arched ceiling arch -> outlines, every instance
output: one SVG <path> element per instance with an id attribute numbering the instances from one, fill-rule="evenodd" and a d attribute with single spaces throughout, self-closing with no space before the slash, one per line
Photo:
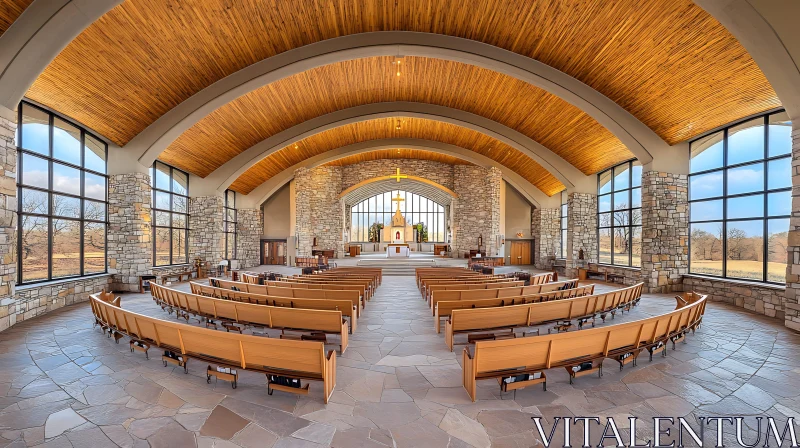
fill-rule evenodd
<path id="1" fill-rule="evenodd" d="M 411 176 L 398 182 L 390 176 L 382 176 L 365 180 L 342 191 L 339 196 L 348 205 L 353 205 L 373 196 L 395 190 L 403 190 L 423 196 L 434 201 L 441 205 L 449 205 L 457 196 L 453 191 L 433 181 L 415 176 Z"/>
<path id="2" fill-rule="evenodd" d="M 489 158 L 511 169 L 549 196 L 562 191 L 566 186 L 535 161 L 518 150 L 485 134 L 466 128 L 448 123 L 422 118 L 413 118 L 400 116 L 374 119 L 346 124 L 315 134 L 272 153 L 253 165 L 227 187 L 240 193 L 248 194 L 264 182 L 282 171 L 307 159 L 337 148 L 365 141 L 392 138 L 411 138 L 432 140 L 465 148 Z"/>

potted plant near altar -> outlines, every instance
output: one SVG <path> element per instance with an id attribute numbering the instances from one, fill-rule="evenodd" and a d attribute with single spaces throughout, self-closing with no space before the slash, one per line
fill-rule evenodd
<path id="1" fill-rule="evenodd" d="M 369 242 L 377 243 L 380 242 L 381 232 L 384 228 L 384 224 L 375 222 L 371 225 L 368 232 L 368 238 Z"/>
<path id="2" fill-rule="evenodd" d="M 417 242 L 420 243 L 424 242 L 428 242 L 428 227 L 422 222 L 413 225 L 417 231 Z"/>

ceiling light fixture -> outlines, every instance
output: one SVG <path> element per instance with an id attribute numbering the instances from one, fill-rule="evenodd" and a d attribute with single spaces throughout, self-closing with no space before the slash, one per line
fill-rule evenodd
<path id="1" fill-rule="evenodd" d="M 399 119 L 397 119 L 396 126 L 396 130 L 400 130 L 401 128 L 401 120 Z"/>
<path id="2" fill-rule="evenodd" d="M 401 71 L 402 59 L 404 59 L 400 56 L 396 56 L 392 64 L 396 66 L 396 76 L 399 77 L 401 76 Z"/>

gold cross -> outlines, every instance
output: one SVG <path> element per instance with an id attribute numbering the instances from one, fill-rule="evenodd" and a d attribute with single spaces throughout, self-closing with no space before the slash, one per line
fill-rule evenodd
<path id="1" fill-rule="evenodd" d="M 395 198 L 392 198 L 392 201 L 397 201 L 397 211 L 400 211 L 400 203 L 404 201 L 404 199 L 399 195 L 399 191 L 397 195 Z"/>
<path id="2" fill-rule="evenodd" d="M 399 183 L 401 178 L 406 178 L 409 176 L 405 175 L 401 175 L 400 173 L 400 169 L 398 168 L 396 169 L 396 173 L 395 175 L 391 175 L 390 178 L 395 178 L 398 183 Z"/>

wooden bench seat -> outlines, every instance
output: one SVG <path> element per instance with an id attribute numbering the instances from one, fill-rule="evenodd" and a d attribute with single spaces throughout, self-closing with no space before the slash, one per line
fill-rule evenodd
<path id="1" fill-rule="evenodd" d="M 477 380 L 496 379 L 502 384 L 503 378 L 537 374 L 546 381 L 545 370 L 564 367 L 572 379 L 587 374 L 602 373 L 602 360 L 613 359 L 620 363 L 620 368 L 634 362 L 639 353 L 646 350 L 652 354 L 656 350 L 665 352 L 667 342 L 683 339 L 688 331 L 693 331 L 701 324 L 707 297 L 687 292 L 683 297 L 686 303 L 674 311 L 661 315 L 631 322 L 566 333 L 491 341 L 477 341 L 473 348 L 466 347 L 462 352 L 463 384 L 472 401 L 476 400 Z M 572 370 L 583 363 L 591 364 L 591 368 L 576 371 Z M 536 384 L 523 381 L 516 388 Z"/>
<path id="2" fill-rule="evenodd" d="M 195 271 L 191 271 L 186 271 L 171 273 L 162 274 L 158 274 L 158 277 L 162 285 L 165 285 L 169 280 L 173 279 L 178 282 L 182 282 L 185 277 L 186 281 L 190 280 Z"/>
<path id="3" fill-rule="evenodd" d="M 268 375 L 280 375 L 298 379 L 324 382 L 323 400 L 327 403 L 335 389 L 336 381 L 336 356 L 333 350 L 326 352 L 323 342 L 284 340 L 216 331 L 181 323 L 171 322 L 149 317 L 114 306 L 101 300 L 95 294 L 90 296 L 91 309 L 95 317 L 95 322 L 118 341 L 120 335 L 128 336 L 133 341 L 181 354 L 185 362 L 193 358 L 218 365 L 259 372 Z M 302 394 L 308 394 L 308 384 L 299 389 L 287 391 Z"/>
<path id="4" fill-rule="evenodd" d="M 501 282 L 477 283 L 455 283 L 457 284 L 449 283 L 428 285 L 425 292 L 426 294 L 426 301 L 430 302 L 432 293 L 436 291 L 455 290 L 487 290 L 510 289 L 523 287 L 525 282 L 511 279 L 507 281 Z"/>
<path id="5" fill-rule="evenodd" d="M 509 298 L 518 297 L 554 291 L 561 289 L 575 289 L 578 285 L 577 279 L 570 279 L 557 282 L 527 286 L 519 286 L 500 288 L 470 289 L 445 289 L 432 291 L 430 302 L 432 314 L 434 313 L 438 302 L 444 300 L 488 299 L 491 298 Z"/>
<path id="6" fill-rule="evenodd" d="M 344 353 L 348 345 L 348 323 L 343 318 L 341 311 L 334 311 L 270 306 L 253 304 L 220 299 L 188 293 L 156 285 L 151 291 L 154 298 L 165 303 L 171 308 L 169 311 L 175 310 L 178 318 L 188 319 L 189 314 L 209 320 L 242 324 L 267 328 L 294 331 L 316 332 L 339 335 L 341 339 L 340 344 L 340 352 Z"/>
<path id="7" fill-rule="evenodd" d="M 453 350 L 455 335 L 459 333 L 475 333 L 505 329 L 524 328 L 554 322 L 570 322 L 577 319 L 579 326 L 598 315 L 604 318 L 606 312 L 614 314 L 618 310 L 628 309 L 641 298 L 642 283 L 634 286 L 604 293 L 568 299 L 519 305 L 487 308 L 461 309 L 453 310 L 445 325 L 445 341 L 448 347 Z"/>
<path id="8" fill-rule="evenodd" d="M 422 277 L 420 283 L 420 291 L 423 296 L 423 300 L 426 296 L 426 291 L 430 286 L 438 284 L 470 284 L 493 283 L 497 283 L 509 281 L 513 281 L 513 278 L 506 275 L 496 275 L 492 276 L 482 276 L 478 278 L 430 278 Z"/>
<path id="9" fill-rule="evenodd" d="M 480 299 L 439 300 L 435 303 L 434 316 L 435 319 L 434 324 L 437 333 L 441 332 L 441 319 L 449 317 L 454 309 L 486 308 L 504 306 L 508 306 L 542 302 L 572 298 L 594 294 L 594 285 L 587 285 L 571 289 L 532 294 L 513 297 L 507 297 Z"/>
<path id="10" fill-rule="evenodd" d="M 224 289 L 231 289 L 235 287 L 240 291 L 269 296 L 301 298 L 316 299 L 326 299 L 349 300 L 360 307 L 359 311 L 364 308 L 365 304 L 364 299 L 364 287 L 361 285 L 336 285 L 336 286 L 294 283 L 276 282 L 267 282 L 263 285 L 234 282 L 228 280 L 215 278 L 209 278 L 209 284 L 211 287 L 215 283 Z"/>

